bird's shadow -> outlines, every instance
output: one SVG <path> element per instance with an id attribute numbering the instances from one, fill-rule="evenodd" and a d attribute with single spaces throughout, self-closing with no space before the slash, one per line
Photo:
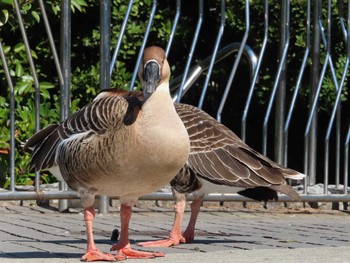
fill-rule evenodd
<path id="1" fill-rule="evenodd" d="M 188 243 L 180 243 L 179 246 L 193 245 L 196 244 L 206 245 L 219 244 L 234 244 L 241 243 L 239 244 L 245 243 L 254 244 L 257 242 L 243 240 L 225 239 L 204 238 L 203 238 L 199 238 L 201 239 L 196 239 Z M 131 242 L 131 244 L 133 244 L 137 245 L 138 243 L 150 241 L 156 241 L 162 239 L 162 238 L 154 238 L 156 239 L 139 240 Z M 165 238 L 165 237 L 163 238 L 164 240 Z"/>
<path id="2" fill-rule="evenodd" d="M 23 258 L 23 262 L 24 260 L 29 258 L 34 259 L 44 258 L 46 259 L 61 258 L 78 258 L 78 259 L 83 256 L 83 253 L 53 253 L 46 251 L 20 251 L 18 252 L 13 252 L 2 254 L 4 253 L 0 253 L 0 258 L 13 259 L 18 259 Z"/>
<path id="3" fill-rule="evenodd" d="M 14 259 L 29 258 L 35 259 L 36 258 L 45 258 L 49 259 L 58 258 L 75 258 L 79 259 L 84 255 L 85 251 L 86 240 L 74 239 L 67 239 L 65 240 L 42 240 L 39 242 L 43 244 L 42 249 L 35 251 L 26 251 L 26 248 L 30 248 L 30 250 L 33 250 L 33 246 L 29 243 L 38 242 L 31 240 L 22 240 L 18 250 L 22 251 L 15 251 L 7 252 L 4 250 L 0 254 L 0 258 Z M 107 245 L 111 245 L 115 242 L 112 242 L 108 239 L 94 239 L 97 246 L 102 244 Z M 63 248 L 59 251 L 49 251 L 49 247 L 53 245 L 61 246 Z M 69 246 L 69 250 L 75 250 L 78 252 L 64 252 L 64 246 Z M 102 251 L 108 253 L 110 251 Z M 51 244 L 48 246 L 44 244 Z M 8 241 L 11 242 L 11 240 Z"/>
<path id="4" fill-rule="evenodd" d="M 34 259 L 38 259 L 42 258 L 49 259 L 74 258 L 78 259 L 83 256 L 85 252 L 85 248 L 82 246 L 87 243 L 85 240 L 73 239 L 75 240 L 69 239 L 65 240 L 54 240 L 40 241 L 41 244 L 42 242 L 45 249 L 45 243 L 49 244 L 60 245 L 65 246 L 66 245 L 70 246 L 70 250 L 75 250 L 78 252 L 64 252 L 64 248 L 60 251 L 47 251 L 43 250 L 33 251 L 25 251 L 26 244 L 27 242 L 29 247 L 33 247 L 28 243 L 32 242 L 37 242 L 35 241 L 29 241 L 21 242 L 21 251 L 13 251 L 9 252 L 3 251 L 3 253 L 0 253 L 0 258 L 13 259 L 22 259 L 24 260 L 29 258 Z M 197 239 L 196 239 L 189 243 L 180 244 L 178 245 L 183 247 L 197 245 L 225 244 L 227 245 L 231 244 L 234 248 L 234 244 L 239 243 L 255 243 L 251 241 L 246 241 L 231 239 L 219 239 L 208 237 L 202 237 Z M 144 239 L 130 240 L 131 245 L 138 247 L 137 249 L 143 250 L 141 246 L 137 246 L 137 243 L 149 241 L 153 241 L 161 239 L 162 237 L 158 236 L 152 239 Z M 118 241 L 112 241 L 109 239 L 97 239 L 95 241 L 97 245 L 102 244 L 107 245 L 111 245 L 116 243 Z M 165 250 L 169 253 L 171 248 L 166 248 L 170 250 Z M 105 251 L 103 252 L 109 253 L 109 251 Z"/>

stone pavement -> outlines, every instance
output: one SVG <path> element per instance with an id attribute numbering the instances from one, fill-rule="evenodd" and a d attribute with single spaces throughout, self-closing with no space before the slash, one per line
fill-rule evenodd
<path id="1" fill-rule="evenodd" d="M 350 216 L 347 212 L 323 210 L 278 208 L 265 210 L 258 208 L 203 208 L 198 220 L 195 242 L 188 244 L 182 244 L 176 247 L 169 248 L 147 249 L 167 253 L 164 258 L 151 259 L 151 262 L 277 262 L 350 262 Z M 85 229 L 82 213 L 59 213 L 54 209 L 43 208 L 36 206 L 2 206 L 0 210 L 0 262 L 79 262 L 79 258 L 83 255 L 86 247 L 85 238 Z M 136 208 L 133 214 L 130 229 L 130 236 L 132 244 L 136 248 L 135 242 L 153 240 L 166 237 L 171 227 L 173 216 L 172 208 Z M 95 238 L 98 247 L 103 251 L 108 252 L 111 245 L 110 236 L 112 230 L 119 227 L 119 215 L 116 208 L 110 214 L 97 216 L 94 225 Z M 189 211 L 184 218 L 184 228 L 189 220 Z M 130 260 L 126 262 L 149 262 L 150 260 Z"/>

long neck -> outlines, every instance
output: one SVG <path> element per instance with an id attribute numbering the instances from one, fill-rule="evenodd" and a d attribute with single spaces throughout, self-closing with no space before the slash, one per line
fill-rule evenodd
<path id="1" fill-rule="evenodd" d="M 158 108 L 159 106 L 161 107 L 165 105 L 172 105 L 172 99 L 170 93 L 169 87 L 169 83 L 168 81 L 164 81 L 166 82 L 162 82 L 157 88 L 156 91 L 152 94 L 150 98 L 149 97 L 145 103 L 144 102 L 143 108 L 154 107 Z"/>
<path id="2" fill-rule="evenodd" d="M 164 81 L 157 87 L 157 91 L 167 91 L 167 92 L 170 96 L 169 81 L 170 80 L 166 80 Z"/>
<path id="3" fill-rule="evenodd" d="M 142 107 L 140 114 L 142 114 L 142 123 L 152 123 L 154 126 L 163 125 L 167 123 L 172 126 L 175 121 L 177 126 L 180 120 L 175 110 L 172 98 L 171 99 L 169 88 L 169 82 L 163 82 L 158 86 L 156 91 L 147 100 Z"/>

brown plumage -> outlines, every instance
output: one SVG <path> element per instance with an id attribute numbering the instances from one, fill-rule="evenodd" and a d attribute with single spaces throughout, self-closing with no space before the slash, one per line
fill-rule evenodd
<path id="1" fill-rule="evenodd" d="M 165 56 L 164 50 L 158 47 L 150 47 L 145 50 L 138 74 L 144 87 L 141 102 L 133 92 L 124 92 L 116 90 L 109 90 L 102 92 L 90 103 L 75 113 L 62 123 L 51 125 L 32 136 L 25 145 L 25 149 L 33 149 L 30 167 L 33 170 L 49 169 L 56 177 L 64 179 L 70 188 L 78 192 L 83 202 L 87 236 L 87 251 L 82 259 L 87 261 L 98 260 L 109 260 L 122 259 L 126 257 L 143 258 L 162 256 L 161 253 L 142 252 L 131 249 L 128 234 L 128 226 L 131 215 L 131 208 L 140 196 L 157 190 L 170 182 L 187 160 L 189 152 L 189 139 L 185 128 L 175 111 L 169 89 L 170 68 Z M 118 250 L 118 255 L 105 254 L 97 250 L 93 238 L 92 223 L 95 216 L 93 206 L 94 198 L 99 194 L 120 197 L 121 207 L 121 237 L 118 243 L 112 246 L 112 250 Z"/>
<path id="2" fill-rule="evenodd" d="M 244 188 L 267 187 L 273 190 L 289 195 L 298 201 L 299 196 L 285 181 L 286 178 L 297 179 L 303 179 L 303 174 L 278 164 L 254 150 L 242 141 L 235 133 L 203 111 L 196 107 L 184 104 L 175 104 L 176 110 L 186 128 L 190 138 L 191 151 L 187 162 L 180 172 L 171 182 L 172 187 L 177 191 L 181 193 L 190 193 L 200 189 L 200 183 L 194 183 L 198 186 L 191 188 L 190 182 L 196 181 L 192 177 L 196 176 L 214 184 Z"/>
<path id="3" fill-rule="evenodd" d="M 130 208 L 140 195 L 156 190 L 176 176 L 170 183 L 177 192 L 177 213 L 183 213 L 185 194 L 194 192 L 197 198 L 192 205 L 194 211 L 187 241 L 192 241 L 194 234 L 194 226 L 199 210 L 200 203 L 205 193 L 217 191 L 212 186 L 226 186 L 231 191 L 259 200 L 277 199 L 276 190 L 298 199 L 299 195 L 285 182 L 285 178 L 302 179 L 302 174 L 277 164 L 250 148 L 231 131 L 204 112 L 193 106 L 181 104 L 172 105 L 168 86 L 170 68 L 161 49 L 153 47 L 151 52 L 146 52 L 139 73 L 143 86 L 143 92 L 127 92 L 114 89 L 104 91 L 92 102 L 74 114 L 62 123 L 49 126 L 33 136 L 28 141 L 25 147 L 33 149 L 30 168 L 39 170 L 49 168 L 58 177 L 62 176 L 69 186 L 80 193 L 85 209 L 88 238 L 88 250 L 84 258 L 110 259 L 109 255 L 104 255 L 96 249 L 92 240 L 92 231 L 90 227 L 93 217 L 92 203 L 96 194 L 121 196 L 122 208 L 121 214 L 127 214 L 127 222 L 130 218 Z M 143 255 L 130 249 L 125 219 L 122 219 L 122 230 L 121 241 L 112 248 L 141 257 L 156 256 L 156 254 Z M 155 245 L 173 245 L 184 240 L 179 225 L 176 230 L 175 238 Z M 150 129 L 158 129 L 159 123 L 165 129 L 160 133 L 148 133 L 150 147 L 143 148 L 144 132 Z M 184 149 L 190 142 L 190 156 Z M 147 64 L 150 71 L 148 75 L 144 72 Z M 144 130 L 144 124 L 148 122 L 152 123 Z M 189 157 L 184 165 L 184 156 Z M 151 81 L 144 81 L 150 77 Z M 114 177 L 119 173 L 121 177 Z M 131 138 L 129 142 L 126 138 Z"/>

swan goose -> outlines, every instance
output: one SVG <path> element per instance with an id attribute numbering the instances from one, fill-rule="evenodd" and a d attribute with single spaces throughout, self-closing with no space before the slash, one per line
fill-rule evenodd
<path id="1" fill-rule="evenodd" d="M 148 258 L 160 256 L 165 254 L 133 250 L 130 246 L 128 230 L 132 207 L 140 196 L 157 190 L 170 182 L 187 160 L 190 149 L 189 138 L 186 130 L 175 110 L 169 89 L 170 68 L 163 49 L 154 46 L 145 49 L 138 73 L 143 87 L 143 96 L 142 102 L 134 96 L 134 92 L 123 92 L 116 90 L 107 90 L 102 92 L 91 102 L 61 123 L 50 125 L 32 136 L 26 143 L 25 148 L 33 150 L 31 158 L 30 169 L 35 170 L 49 169 L 56 177 L 61 178 L 67 183 L 69 187 L 79 193 L 84 209 L 84 218 L 86 226 L 87 242 L 87 252 L 81 259 L 85 261 L 105 260 L 110 261 L 127 258 Z M 93 222 L 95 215 L 93 204 L 96 195 L 120 196 L 121 207 L 120 211 L 121 223 L 121 233 L 119 242 L 112 246 L 111 250 L 118 250 L 117 255 L 105 254 L 98 250 L 95 245 L 93 235 Z"/>
<path id="2" fill-rule="evenodd" d="M 191 151 L 187 162 L 171 183 L 175 197 L 175 219 L 168 239 L 138 243 L 144 247 L 167 247 L 190 242 L 194 239 L 195 226 L 203 198 L 208 193 L 236 193 L 259 201 L 278 200 L 277 191 L 288 195 L 297 200 L 301 199 L 291 186 L 287 185 L 285 179 L 303 179 L 304 175 L 291 169 L 281 166 L 249 147 L 235 134 L 225 126 L 200 109 L 186 104 L 175 104 L 176 110 L 186 128 L 190 138 Z M 191 216 L 185 232 L 181 234 L 181 227 L 186 201 L 186 195 L 193 192 L 194 199 L 191 205 Z"/>

